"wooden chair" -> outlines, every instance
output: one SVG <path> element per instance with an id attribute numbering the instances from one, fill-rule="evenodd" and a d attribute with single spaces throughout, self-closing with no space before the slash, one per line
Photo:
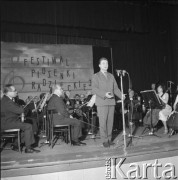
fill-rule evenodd
<path id="1" fill-rule="evenodd" d="M 21 145 L 20 147 L 21 141 L 21 136 L 20 131 L 21 133 L 20 129 L 6 129 L 8 130 L 3 130 L 1 133 L 1 141 L 3 141 L 3 145 L 1 147 L 1 153 L 3 149 L 8 149 L 10 148 L 5 148 L 5 147 L 8 142 L 7 140 L 10 138 L 18 138 L 18 148 L 20 153 L 21 151 Z"/>
<path id="2" fill-rule="evenodd" d="M 48 132 L 49 146 L 52 148 L 60 137 L 61 136 L 62 136 L 67 144 L 70 142 L 71 144 L 71 126 L 69 124 L 63 125 L 54 125 L 53 120 L 53 116 L 54 110 L 47 110 L 47 120 Z"/>

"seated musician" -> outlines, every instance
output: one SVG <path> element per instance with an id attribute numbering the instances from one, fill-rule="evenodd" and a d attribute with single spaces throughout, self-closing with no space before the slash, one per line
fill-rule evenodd
<path id="1" fill-rule="evenodd" d="M 152 83 L 151 85 L 151 89 L 154 90 L 156 90 L 156 83 Z"/>
<path id="2" fill-rule="evenodd" d="M 67 102 L 67 107 L 70 113 L 72 112 L 72 117 L 78 119 L 80 121 L 81 121 L 82 134 L 86 134 L 85 133 L 87 129 L 86 128 L 87 124 L 85 122 L 86 118 L 83 116 L 85 115 L 82 110 L 82 102 L 80 98 L 80 95 L 79 94 L 75 94 L 74 99 L 70 99 L 70 104 L 69 106 Z"/>
<path id="3" fill-rule="evenodd" d="M 17 104 L 21 106 L 25 106 L 26 104 L 24 100 L 20 99 L 18 93 L 17 95 L 14 99 Z"/>
<path id="4" fill-rule="evenodd" d="M 38 133 L 39 121 L 38 114 L 37 103 L 39 99 L 38 96 L 36 96 L 32 99 L 34 100 L 31 100 L 29 104 L 28 103 L 27 101 L 27 104 L 29 105 L 27 105 L 25 109 L 25 118 L 27 119 L 24 121 L 32 124 L 34 134 L 37 135 Z"/>
<path id="5" fill-rule="evenodd" d="M 137 120 L 139 123 L 139 121 L 142 117 L 141 110 L 140 111 L 141 107 L 141 101 L 139 97 L 134 91 L 135 90 L 129 89 L 129 96 L 127 96 L 124 102 L 126 111 L 125 110 L 126 121 L 126 125 L 128 128 L 129 124 L 129 122 L 130 124 L 132 120 L 133 121 Z"/>
<path id="6" fill-rule="evenodd" d="M 81 94 L 80 97 L 81 104 L 85 104 L 86 103 L 85 99 L 85 95 L 83 94 Z"/>
<path id="7" fill-rule="evenodd" d="M 174 103 L 173 108 L 174 109 L 171 114 L 168 118 L 168 120 L 167 124 L 169 128 L 169 135 L 172 135 L 178 131 L 178 95 L 177 95 Z"/>
<path id="8" fill-rule="evenodd" d="M 95 103 L 95 101 L 96 95 L 94 95 L 90 92 L 92 91 L 87 91 L 86 95 L 85 96 L 85 102 L 86 102 L 90 103 L 88 102 L 93 101 L 92 103 L 92 107 Z M 92 98 L 93 96 L 93 100 Z M 88 107 L 90 107 L 89 105 Z"/>
<path id="9" fill-rule="evenodd" d="M 168 129 L 167 124 L 168 117 L 171 113 L 172 109 L 170 105 L 168 105 L 169 96 L 165 89 L 165 86 L 161 84 L 160 83 L 157 87 L 157 90 L 158 96 L 163 103 L 164 105 L 163 109 L 161 109 L 161 111 L 159 113 L 159 121 L 160 119 L 163 123 L 164 127 L 164 134 L 167 134 L 168 133 Z"/>
<path id="10" fill-rule="evenodd" d="M 78 94 L 77 93 L 74 97 L 75 101 L 74 108 L 78 108 L 81 104 L 80 95 Z"/>
<path id="11" fill-rule="evenodd" d="M 79 94 L 75 94 L 74 98 L 74 102 L 73 106 L 74 110 L 73 117 L 78 119 L 83 120 L 83 113 L 80 107 L 81 107 L 82 103 L 80 99 L 80 95 Z M 82 128 L 84 126 L 82 122 Z"/>
<path id="12" fill-rule="evenodd" d="M 177 95 L 173 106 L 174 110 L 174 111 L 178 112 L 178 95 Z"/>
<path id="13" fill-rule="evenodd" d="M 53 84 L 52 91 L 53 94 L 49 100 L 47 107 L 48 110 L 54 110 L 55 112 L 53 115 L 54 126 L 55 125 L 61 125 L 70 124 L 72 128 L 71 131 L 73 132 L 71 133 L 72 139 L 72 144 L 78 146 L 85 145 L 87 145 L 79 140 L 79 139 L 82 135 L 81 126 L 81 122 L 74 118 L 70 118 L 70 115 L 68 111 L 67 110 L 66 105 L 64 102 L 63 97 L 64 95 L 62 87 L 58 84 L 54 85 Z"/>
<path id="14" fill-rule="evenodd" d="M 33 96 L 28 96 L 26 100 L 25 99 L 25 104 L 26 104 L 32 100 L 33 98 Z"/>
<path id="15" fill-rule="evenodd" d="M 32 148 L 32 146 L 35 142 L 35 141 L 32 129 L 32 125 L 27 123 L 21 122 L 20 116 L 23 112 L 24 114 L 24 109 L 18 105 L 14 102 L 13 101 L 13 97 L 14 99 L 17 95 L 17 91 L 13 85 L 11 84 L 9 84 L 4 87 L 4 95 L 1 101 L 1 128 L 2 130 L 11 129 L 17 129 L 17 128 L 22 130 L 21 137 L 21 141 L 23 144 L 24 142 L 26 147 L 25 149 L 25 153 L 28 153 L 39 152 L 41 151 Z M 15 141 L 15 143 L 11 146 L 12 150 L 13 150 L 17 151 L 18 149 L 17 141 Z"/>
<path id="16" fill-rule="evenodd" d="M 90 94 L 89 93 L 85 100 L 87 102 L 88 102 L 86 106 L 87 110 L 86 108 L 86 113 L 89 118 L 90 122 L 91 125 L 90 125 L 89 129 L 88 134 L 97 134 L 98 127 L 97 124 L 97 108 L 95 104 L 96 99 L 96 95 Z"/>
<path id="17" fill-rule="evenodd" d="M 93 134 L 94 130 L 94 126 L 93 128 L 95 121 L 95 117 L 92 115 L 95 115 L 91 113 L 94 113 L 90 110 L 92 110 L 91 107 L 87 106 L 88 103 L 91 98 L 91 96 L 89 100 L 89 97 L 86 98 L 84 94 L 81 94 L 80 97 L 81 109 L 83 116 L 84 117 L 80 119 L 85 122 L 87 123 L 83 124 L 83 129 L 84 133 L 91 134 Z"/>
<path id="18" fill-rule="evenodd" d="M 40 97 L 40 101 L 39 99 L 36 103 L 37 109 L 36 113 L 38 114 L 36 114 L 38 118 L 37 117 L 38 125 L 38 129 L 42 134 L 41 130 L 42 132 L 43 130 L 44 123 L 43 125 L 44 122 L 43 119 L 44 121 L 44 116 L 46 116 L 46 106 L 48 102 L 49 99 L 47 99 L 45 103 L 44 103 L 42 107 L 42 104 L 46 95 L 46 93 L 41 93 L 39 97 Z"/>
<path id="19" fill-rule="evenodd" d="M 71 98 L 70 100 L 70 91 L 65 91 L 64 94 L 64 101 L 69 111 L 72 113 L 74 108 L 74 100 L 73 102 Z"/>

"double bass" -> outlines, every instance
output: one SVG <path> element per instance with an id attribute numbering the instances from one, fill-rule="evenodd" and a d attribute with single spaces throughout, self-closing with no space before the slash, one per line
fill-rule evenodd
<path id="1" fill-rule="evenodd" d="M 175 107 L 175 110 L 173 111 L 172 112 L 168 118 L 167 124 L 169 128 L 170 128 L 174 130 L 178 130 L 178 102 Z"/>

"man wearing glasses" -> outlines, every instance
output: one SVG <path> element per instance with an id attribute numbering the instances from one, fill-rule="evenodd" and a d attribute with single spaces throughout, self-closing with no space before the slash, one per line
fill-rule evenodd
<path id="1" fill-rule="evenodd" d="M 2 97 L 1 104 L 1 128 L 2 130 L 11 129 L 21 129 L 22 133 L 21 134 L 21 141 L 23 144 L 24 142 L 26 147 L 25 149 L 25 153 L 41 152 L 39 150 L 33 149 L 31 145 L 35 143 L 34 135 L 33 134 L 32 125 L 27 123 L 21 122 L 20 115 L 25 112 L 24 111 L 23 107 L 21 107 L 14 102 L 13 99 L 17 96 L 17 92 L 15 88 L 12 84 L 9 84 L 4 87 L 4 92 L 3 90 L 4 96 Z M 17 151 L 18 149 L 17 142 L 16 142 L 11 146 L 12 150 L 13 150 Z"/>
<path id="2" fill-rule="evenodd" d="M 48 105 L 47 109 L 49 110 L 53 110 L 57 111 L 53 114 L 53 119 L 54 125 L 62 125 L 69 124 L 73 127 L 71 128 L 72 134 L 71 133 L 72 138 L 72 144 L 75 146 L 79 146 L 86 145 L 86 144 L 80 141 L 79 138 L 80 137 L 82 136 L 81 126 L 81 122 L 78 120 L 74 118 L 70 118 L 70 115 L 64 102 L 63 96 L 64 98 L 64 94 L 63 90 L 59 84 L 55 84 L 57 85 L 53 85 L 52 90 L 53 95 L 51 97 L 48 103 Z"/>

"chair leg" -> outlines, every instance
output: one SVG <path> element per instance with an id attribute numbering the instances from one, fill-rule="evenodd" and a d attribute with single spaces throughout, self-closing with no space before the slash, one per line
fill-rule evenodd
<path id="1" fill-rule="evenodd" d="M 18 131 L 18 145 L 19 151 L 21 154 L 21 146 L 20 135 L 20 131 Z"/>
<path id="2" fill-rule="evenodd" d="M 50 148 L 52 148 L 52 143 L 53 137 L 52 133 L 53 133 L 51 128 L 50 139 Z"/>
<path id="3" fill-rule="evenodd" d="M 1 141 L 4 141 L 1 147 L 0 153 L 1 152 L 2 152 L 5 147 L 7 143 L 7 140 L 5 138 Z"/>
<path id="4" fill-rule="evenodd" d="M 68 145 L 69 140 L 68 139 L 68 128 L 67 131 L 64 132 L 65 141 Z"/>
<path id="5" fill-rule="evenodd" d="M 67 131 L 65 131 L 65 140 L 68 145 L 69 141 L 69 125 L 67 128 Z"/>
<path id="6" fill-rule="evenodd" d="M 68 129 L 68 140 L 72 146 L 71 135 L 71 126 L 69 124 Z"/>

